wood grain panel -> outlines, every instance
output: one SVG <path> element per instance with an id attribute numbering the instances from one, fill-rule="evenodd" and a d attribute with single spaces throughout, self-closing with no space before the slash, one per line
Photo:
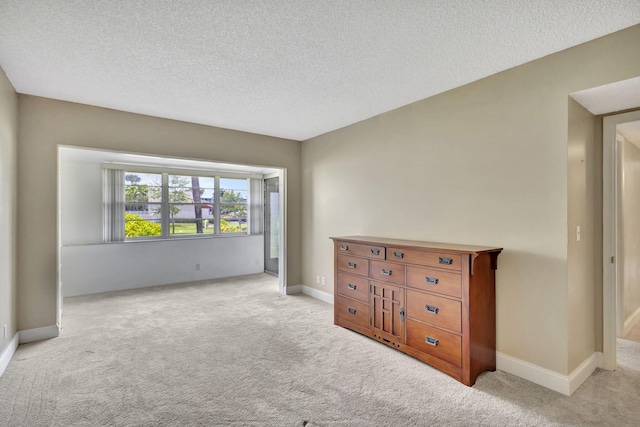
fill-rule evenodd
<path id="1" fill-rule="evenodd" d="M 359 258 L 347 256 L 337 256 L 337 270 L 351 274 L 367 277 L 369 273 L 369 260 L 364 258 Z"/>
<path id="2" fill-rule="evenodd" d="M 377 334 L 400 343 L 404 343 L 404 316 L 403 312 L 404 308 L 404 288 L 384 283 L 372 282 L 370 289 L 370 306 L 373 330 Z"/>
<path id="3" fill-rule="evenodd" d="M 370 277 L 375 280 L 393 283 L 399 285 L 403 285 L 405 280 L 405 266 L 401 264 L 385 262 L 386 261 L 371 261 L 371 272 Z"/>
<path id="4" fill-rule="evenodd" d="M 459 254 L 455 254 L 440 252 L 419 251 L 400 248 L 389 247 L 387 250 L 387 259 L 393 261 L 404 262 L 410 264 L 423 265 L 423 266 L 440 268 L 448 270 L 461 271 L 461 257 Z"/>
<path id="5" fill-rule="evenodd" d="M 407 266 L 406 271 L 406 282 L 407 286 L 426 291 L 451 296 L 457 298 L 461 298 L 462 280 L 461 274 L 454 272 L 437 269 L 411 266 Z"/>
<path id="6" fill-rule="evenodd" d="M 406 344 L 423 352 L 447 361 L 457 366 L 461 366 L 461 336 L 447 332 L 440 329 L 407 319 L 407 337 Z M 435 345 L 427 344 L 427 338 L 437 340 Z"/>
<path id="7" fill-rule="evenodd" d="M 336 303 L 335 308 L 339 318 L 343 318 L 348 321 L 359 325 L 363 327 L 369 327 L 369 306 L 358 301 L 340 296 L 336 297 Z"/>
<path id="8" fill-rule="evenodd" d="M 350 274 L 342 273 L 338 273 L 338 282 L 337 286 L 338 294 L 351 298 L 353 298 L 368 304 L 369 298 L 369 282 L 367 278 L 355 276 Z"/>
<path id="9" fill-rule="evenodd" d="M 407 296 L 406 313 L 409 318 L 420 321 L 458 333 L 461 333 L 461 302 L 456 300 L 449 299 L 431 294 L 411 290 L 407 290 Z"/>
<path id="10" fill-rule="evenodd" d="M 337 246 L 338 254 L 343 255 L 347 255 L 367 257 L 368 258 L 384 260 L 386 252 L 384 246 L 380 246 L 338 241 Z"/>

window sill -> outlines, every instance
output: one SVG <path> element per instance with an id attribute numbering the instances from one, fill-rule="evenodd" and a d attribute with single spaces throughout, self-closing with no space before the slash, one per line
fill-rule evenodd
<path id="1" fill-rule="evenodd" d="M 199 236 L 195 235 L 174 236 L 165 238 L 134 238 L 136 239 L 129 238 L 122 241 L 104 242 L 107 243 L 128 243 L 151 242 L 176 241 L 190 240 L 194 240 L 228 238 L 241 238 L 253 236 L 262 235 L 263 234 L 254 234 L 254 235 L 243 233 L 229 233 L 227 234 L 208 234 Z"/>

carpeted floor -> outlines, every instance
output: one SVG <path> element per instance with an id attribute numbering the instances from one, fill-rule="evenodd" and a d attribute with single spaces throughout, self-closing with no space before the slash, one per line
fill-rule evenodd
<path id="1" fill-rule="evenodd" d="M 333 325 L 332 306 L 306 296 L 279 296 L 276 279 L 264 274 L 207 283 L 168 286 L 65 299 L 62 335 L 55 339 L 20 346 L 0 381 L 0 426 L 242 426 L 417 426 L 440 425 L 455 426 L 636 425 L 640 423 L 640 344 L 620 339 L 618 371 L 596 371 L 573 396 L 567 397 L 500 371 L 481 375 L 473 388 L 466 387 L 427 365 L 362 336 Z"/>

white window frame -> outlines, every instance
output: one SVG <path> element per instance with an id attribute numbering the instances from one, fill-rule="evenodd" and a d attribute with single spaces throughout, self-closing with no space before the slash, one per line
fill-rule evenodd
<path id="1" fill-rule="evenodd" d="M 146 241 L 158 241 L 176 239 L 235 237 L 248 236 L 252 234 L 251 223 L 251 215 L 256 213 L 251 211 L 251 183 L 250 178 L 257 178 L 262 179 L 262 175 L 224 172 L 212 170 L 186 169 L 107 163 L 102 165 L 103 169 L 115 169 L 127 173 L 156 173 L 162 175 L 162 189 L 161 216 L 162 234 L 158 236 L 125 237 L 123 241 L 127 242 Z M 214 201 L 214 233 L 199 233 L 180 235 L 170 234 L 169 195 L 168 175 L 177 175 L 215 178 Z M 247 208 L 247 231 L 222 233 L 220 229 L 221 218 L 220 213 L 220 179 L 243 179 L 247 180 L 246 204 Z M 108 221 L 105 217 L 102 221 Z"/>

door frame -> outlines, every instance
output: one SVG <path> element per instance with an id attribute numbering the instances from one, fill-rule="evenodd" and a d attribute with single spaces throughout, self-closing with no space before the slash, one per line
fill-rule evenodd
<path id="1" fill-rule="evenodd" d="M 265 179 L 277 177 L 279 178 L 279 218 L 280 222 L 279 245 L 278 280 L 279 284 L 279 292 L 282 296 L 287 294 L 287 225 L 287 168 L 282 168 L 277 172 L 270 174 L 263 175 L 263 180 Z"/>
<path id="2" fill-rule="evenodd" d="M 619 162 L 619 146 L 617 140 L 616 128 L 618 124 L 640 120 L 640 110 L 603 117 L 603 212 L 603 336 L 603 369 L 614 370 L 617 365 L 617 340 L 619 319 L 622 314 L 620 309 L 621 299 L 621 282 L 623 263 L 622 242 L 620 226 L 622 210 L 621 205 L 621 198 L 619 192 L 621 188 L 621 172 Z"/>
<path id="3" fill-rule="evenodd" d="M 278 238 L 279 242 L 278 276 L 279 280 L 279 290 L 282 295 L 286 295 L 286 281 L 282 279 L 286 272 L 286 263 L 282 256 L 287 252 L 283 249 L 286 242 L 286 186 L 284 185 L 286 181 L 286 168 L 274 173 L 263 175 L 263 182 L 267 179 L 278 178 L 279 208 L 280 212 L 279 213 L 280 229 Z M 266 225 L 265 227 L 265 240 L 266 238 Z M 266 219 L 264 219 L 264 223 L 266 224 Z M 267 203 L 266 199 L 263 203 Z"/>

